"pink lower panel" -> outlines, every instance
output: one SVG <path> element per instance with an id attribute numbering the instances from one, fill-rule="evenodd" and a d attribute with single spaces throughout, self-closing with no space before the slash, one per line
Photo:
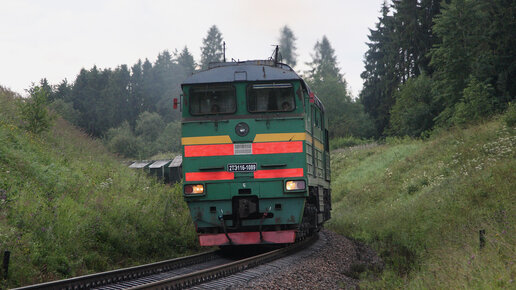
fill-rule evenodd
<path id="1" fill-rule="evenodd" d="M 228 234 L 231 240 L 233 245 L 259 244 L 262 243 L 293 243 L 295 240 L 295 230 L 290 230 L 286 231 L 274 231 L 262 232 L 263 241 L 260 240 L 260 232 L 246 232 L 230 233 Z M 201 246 L 207 246 L 228 245 L 230 244 L 225 234 L 199 234 L 199 240 Z"/>

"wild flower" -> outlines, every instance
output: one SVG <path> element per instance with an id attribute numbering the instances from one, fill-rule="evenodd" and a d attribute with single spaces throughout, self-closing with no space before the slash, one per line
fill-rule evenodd
<path id="1" fill-rule="evenodd" d="M 386 168 L 385 173 L 386 171 L 386 175 L 388 178 L 392 177 L 393 171 L 388 168 Z"/>

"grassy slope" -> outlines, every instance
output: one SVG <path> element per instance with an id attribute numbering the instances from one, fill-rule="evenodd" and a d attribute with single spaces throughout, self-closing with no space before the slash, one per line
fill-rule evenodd
<path id="1" fill-rule="evenodd" d="M 439 134 L 427 141 L 406 140 L 391 140 L 385 145 L 365 149 L 336 151 L 332 154 L 333 184 L 333 215 L 329 227 L 345 235 L 357 238 L 373 245 L 387 262 L 387 268 L 379 280 L 366 280 L 362 286 L 397 288 L 481 288 L 514 287 L 516 272 L 516 157 L 516 133 L 514 128 L 507 128 L 498 120 L 463 130 L 457 129 Z M 485 228 L 487 242 L 485 248 L 479 250 L 479 232 Z"/>
<path id="2" fill-rule="evenodd" d="M 124 166 L 104 149 L 100 142 L 94 141 L 62 120 L 57 120 L 51 131 L 38 136 L 27 132 L 22 128 L 17 111 L 16 101 L 10 92 L 0 87 L 0 250 L 11 250 L 10 278 L 2 285 L 10 287 L 79 275 L 183 255 L 198 250 L 193 227 L 178 187 L 173 188 L 157 183 L 139 172 L 133 171 Z"/>

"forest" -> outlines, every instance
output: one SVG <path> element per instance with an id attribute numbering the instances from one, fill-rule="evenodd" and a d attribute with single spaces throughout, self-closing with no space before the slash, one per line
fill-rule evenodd
<path id="1" fill-rule="evenodd" d="M 329 39 L 324 35 L 314 45 L 308 70 L 299 72 L 325 104 L 329 118 L 330 137 L 336 142 L 342 138 L 378 140 L 391 136 L 425 137 L 436 129 L 475 123 L 506 110 L 514 99 L 516 90 L 516 2 L 508 0 L 481 1 L 477 0 L 395 0 L 390 3 L 385 2 L 380 9 L 382 14 L 374 28 L 370 29 L 368 49 L 364 56 L 363 88 L 357 97 L 352 96 L 341 72 L 339 63 Z M 115 68 L 100 69 L 96 67 L 81 70 L 73 82 L 65 80 L 53 86 L 44 78 L 31 91 L 43 90 L 48 104 L 63 117 L 92 136 L 102 138 L 113 152 L 132 158 L 148 158 L 159 153 L 179 152 L 179 114 L 172 109 L 172 99 L 180 94 L 180 83 L 195 71 L 205 69 L 209 63 L 223 60 L 223 34 L 214 24 L 202 40 L 201 59 L 196 61 L 186 46 L 181 50 L 162 51 L 153 62 L 146 59 L 130 66 L 123 64 Z M 287 25 L 280 29 L 278 39 L 282 60 L 297 70 L 296 35 Z"/>

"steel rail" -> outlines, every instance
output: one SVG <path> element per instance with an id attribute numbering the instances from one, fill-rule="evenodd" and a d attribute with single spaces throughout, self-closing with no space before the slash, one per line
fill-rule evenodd
<path id="1" fill-rule="evenodd" d="M 170 278 L 159 281 L 127 288 L 133 290 L 140 289 L 182 289 L 190 287 L 237 273 L 256 266 L 264 264 L 285 256 L 291 253 L 304 249 L 314 243 L 317 239 L 319 235 L 313 235 L 313 236 L 287 247 L 271 251 L 251 257 L 232 262 L 222 265 Z"/>
<path id="2" fill-rule="evenodd" d="M 212 260 L 217 256 L 216 251 L 211 251 L 209 252 L 172 259 L 144 265 L 110 271 L 60 280 L 16 288 L 17 290 L 40 289 L 61 289 L 65 290 L 72 289 L 89 289 L 115 283 L 137 279 L 154 274 L 161 273 L 188 266 Z"/>

